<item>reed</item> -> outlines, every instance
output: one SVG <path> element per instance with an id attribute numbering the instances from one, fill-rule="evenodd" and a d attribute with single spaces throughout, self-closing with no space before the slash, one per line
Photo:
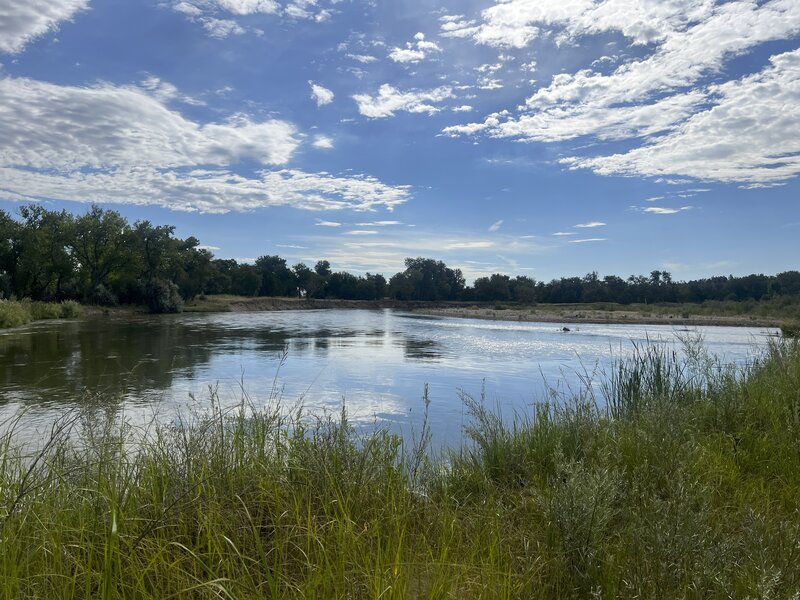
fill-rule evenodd
<path id="1" fill-rule="evenodd" d="M 82 316 L 83 310 L 80 304 L 74 301 L 66 301 L 59 303 L 53 303 L 24 300 L 20 301 L 0 299 L 0 329 L 23 326 L 35 320 L 56 319 L 70 319 Z"/>
<path id="2" fill-rule="evenodd" d="M 465 445 L 439 454 L 430 451 L 427 425 L 412 442 L 378 429 L 362 434 L 349 422 L 345 408 L 339 415 L 314 418 L 299 408 L 287 413 L 276 395 L 259 406 L 246 396 L 236 408 L 224 409 L 212 389 L 208 411 L 139 428 L 116 418 L 99 419 L 74 411 L 55 423 L 37 449 L 21 443 L 11 421 L 0 444 L 0 598 L 676 598 L 791 598 L 800 593 L 800 391 L 800 345 L 783 339 L 747 368 L 728 368 L 700 351 L 683 357 L 661 348 L 641 347 L 617 365 L 609 380 L 607 406 L 586 391 L 568 402 L 546 403 L 508 422 L 486 407 L 485 399 L 463 398 L 472 417 Z"/>

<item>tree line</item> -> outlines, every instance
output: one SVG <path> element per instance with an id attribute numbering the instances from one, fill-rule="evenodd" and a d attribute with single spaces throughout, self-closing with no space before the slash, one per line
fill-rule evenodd
<path id="1" fill-rule="evenodd" d="M 345 271 L 334 272 L 329 261 L 320 259 L 313 267 L 302 263 L 291 266 L 279 255 L 263 255 L 252 264 L 217 258 L 194 237 L 176 238 L 174 226 L 156 225 L 144 219 L 131 223 L 118 212 L 94 206 L 83 215 L 51 210 L 35 204 L 20 207 L 16 218 L 0 209 L 0 296 L 55 301 L 73 299 L 101 305 L 132 304 L 146 305 L 154 312 L 177 312 L 184 302 L 202 294 L 222 294 L 366 300 L 394 299 L 404 301 L 464 301 L 538 303 L 583 303 L 590 302 L 643 303 L 676 302 L 699 303 L 708 300 L 761 300 L 774 297 L 800 295 L 800 271 L 789 271 L 770 276 L 755 274 L 741 277 L 727 276 L 676 282 L 668 271 L 654 270 L 648 275 L 633 275 L 625 279 L 614 275 L 600 277 L 596 271 L 581 277 L 564 277 L 545 282 L 526 276 L 493 275 L 476 279 L 469 287 L 461 271 L 431 258 L 407 258 L 404 269 L 387 280 L 380 274 L 354 275 Z"/>

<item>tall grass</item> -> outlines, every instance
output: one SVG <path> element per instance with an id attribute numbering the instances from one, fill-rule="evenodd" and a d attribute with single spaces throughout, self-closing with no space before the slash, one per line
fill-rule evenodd
<path id="1" fill-rule="evenodd" d="M 5 328 L 18 327 L 29 323 L 35 320 L 76 318 L 82 315 L 82 307 L 76 301 L 66 301 L 59 303 L 38 302 L 26 300 L 20 301 L 0 299 L 0 329 Z"/>
<path id="2" fill-rule="evenodd" d="M 700 352 L 686 360 L 663 349 L 643 347 L 617 366 L 606 390 L 612 401 L 602 406 L 587 391 L 567 403 L 539 405 L 534 414 L 507 425 L 479 399 L 464 398 L 472 418 L 467 445 L 438 456 L 425 451 L 430 435 L 427 425 L 412 444 L 381 430 L 359 435 L 345 414 L 313 420 L 298 410 L 287 416 L 274 401 L 259 409 L 246 399 L 236 409 L 224 410 L 214 398 L 206 413 L 140 430 L 117 420 L 94 420 L 77 413 L 63 417 L 35 453 L 6 434 L 0 456 L 0 598 L 789 598 L 800 594 L 800 347 L 795 341 L 773 343 L 765 356 L 743 371 L 722 367 Z"/>

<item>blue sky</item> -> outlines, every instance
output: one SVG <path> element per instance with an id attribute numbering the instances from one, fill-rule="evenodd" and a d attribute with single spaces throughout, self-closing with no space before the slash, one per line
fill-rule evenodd
<path id="1" fill-rule="evenodd" d="M 469 279 L 496 271 L 545 279 L 596 271 L 623 275 L 667 268 L 677 280 L 720 274 L 771 273 L 800 267 L 800 3 L 796 0 L 561 0 L 446 1 L 239 0 L 0 0 L 0 208 L 13 212 L 21 202 L 38 201 L 80 213 L 93 201 L 135 218 L 176 225 L 178 236 L 195 235 L 218 256 L 243 260 L 278 253 L 293 263 L 328 258 L 336 269 L 394 274 L 406 256 L 430 256 L 462 268 Z"/>

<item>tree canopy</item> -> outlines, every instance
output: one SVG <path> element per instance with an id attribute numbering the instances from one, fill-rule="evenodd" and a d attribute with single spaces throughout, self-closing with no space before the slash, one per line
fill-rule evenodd
<path id="1" fill-rule="evenodd" d="M 200 294 L 232 294 L 246 296 L 284 296 L 362 300 L 458 301 L 537 303 L 698 303 L 710 300 L 759 300 L 800 296 L 800 271 L 788 271 L 774 275 L 719 276 L 687 281 L 675 281 L 669 272 L 655 269 L 647 275 L 632 275 L 626 278 L 591 272 L 582 277 L 564 277 L 545 282 L 528 277 L 497 273 L 478 278 L 468 287 L 461 271 L 433 258 L 406 258 L 405 269 L 386 280 L 382 274 L 355 275 L 344 271 L 335 271 L 328 260 L 319 259 L 312 268 L 302 262 L 290 267 L 284 257 L 263 254 L 253 265 L 216 257 L 195 238 L 177 239 L 173 225 L 155 225 L 147 220 L 130 223 L 118 212 L 93 206 L 83 215 L 49 210 L 37 203 L 21 207 L 15 217 L 0 209 L 0 297 L 25 297 L 37 300 L 60 300 L 73 299 L 100 304 L 122 303 L 148 305 L 153 312 L 175 312 L 186 301 Z"/>

